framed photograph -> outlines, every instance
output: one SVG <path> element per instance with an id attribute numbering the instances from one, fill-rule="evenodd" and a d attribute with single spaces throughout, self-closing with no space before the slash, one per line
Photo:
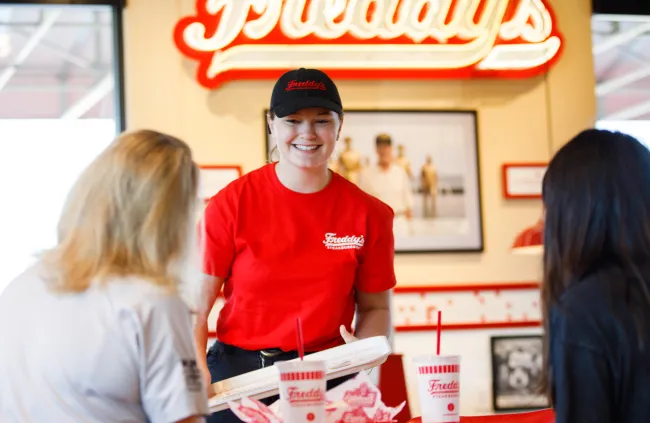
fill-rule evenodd
<path id="1" fill-rule="evenodd" d="M 199 194 L 207 204 L 210 198 L 231 182 L 242 176 L 242 168 L 238 165 L 209 165 L 199 165 L 200 175 Z"/>
<path id="2" fill-rule="evenodd" d="M 499 336 L 491 338 L 492 375 L 493 383 L 493 407 L 495 411 L 535 410 L 550 407 L 549 401 L 539 389 L 543 360 L 543 347 L 541 335 L 525 335 L 523 336 Z"/>
<path id="3" fill-rule="evenodd" d="M 346 110 L 340 138 L 329 165 L 331 169 L 392 207 L 396 215 L 394 225 L 396 253 L 478 252 L 483 250 L 483 238 L 478 156 L 477 115 L 474 111 L 403 110 Z M 267 133 L 266 141 L 267 155 L 271 151 L 273 140 Z"/>
<path id="4" fill-rule="evenodd" d="M 541 163 L 507 163 L 502 165 L 503 193 L 504 198 L 509 199 L 540 199 L 542 196 L 542 183 L 547 168 L 547 164 Z"/>

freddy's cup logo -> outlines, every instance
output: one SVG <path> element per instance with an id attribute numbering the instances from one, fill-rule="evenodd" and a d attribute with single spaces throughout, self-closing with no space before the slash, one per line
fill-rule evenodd
<path id="1" fill-rule="evenodd" d="M 434 379 L 429 381 L 429 387 L 428 391 L 430 395 L 451 394 L 458 394 L 460 390 L 459 388 L 459 384 L 457 380 L 453 380 L 446 382 L 444 382 L 438 379 Z"/>
<path id="2" fill-rule="evenodd" d="M 324 403 L 325 399 L 324 392 L 320 389 L 316 388 L 306 389 L 301 389 L 295 386 L 289 386 L 287 389 L 287 399 L 289 403 L 296 404 L 315 404 Z"/>

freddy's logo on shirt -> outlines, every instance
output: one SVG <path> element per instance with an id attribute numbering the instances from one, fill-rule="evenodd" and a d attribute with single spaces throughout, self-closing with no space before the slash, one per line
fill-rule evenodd
<path id="1" fill-rule="evenodd" d="M 364 235 L 357 236 L 353 235 L 345 236 L 339 236 L 335 233 L 326 233 L 323 243 L 327 249 L 335 250 L 354 249 L 359 249 L 363 246 L 365 242 Z"/>

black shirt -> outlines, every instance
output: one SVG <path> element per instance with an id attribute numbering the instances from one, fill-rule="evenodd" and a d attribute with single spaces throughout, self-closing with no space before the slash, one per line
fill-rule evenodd
<path id="1" fill-rule="evenodd" d="M 640 283 L 625 276 L 622 270 L 613 266 L 601 269 L 568 289 L 559 302 L 551 311 L 550 359 L 552 367 L 552 382 L 557 423 L 600 423 L 609 422 L 632 423 L 650 422 L 650 305 L 643 294 Z M 635 305 L 639 311 L 637 320 L 640 325 L 645 348 L 641 349 L 637 328 L 630 304 Z"/>

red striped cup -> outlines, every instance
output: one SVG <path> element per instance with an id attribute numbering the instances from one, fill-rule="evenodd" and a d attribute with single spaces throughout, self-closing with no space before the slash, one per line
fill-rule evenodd
<path id="1" fill-rule="evenodd" d="M 414 357 L 416 368 L 422 423 L 452 423 L 460 421 L 459 405 L 460 385 L 460 356 L 430 355 Z"/>
<path id="2" fill-rule="evenodd" d="M 282 414 L 282 418 L 285 423 L 325 423 L 326 363 L 322 361 L 305 361 L 280 362 L 274 363 L 279 371 L 280 380 L 279 384 L 280 396 L 280 410 Z"/>

